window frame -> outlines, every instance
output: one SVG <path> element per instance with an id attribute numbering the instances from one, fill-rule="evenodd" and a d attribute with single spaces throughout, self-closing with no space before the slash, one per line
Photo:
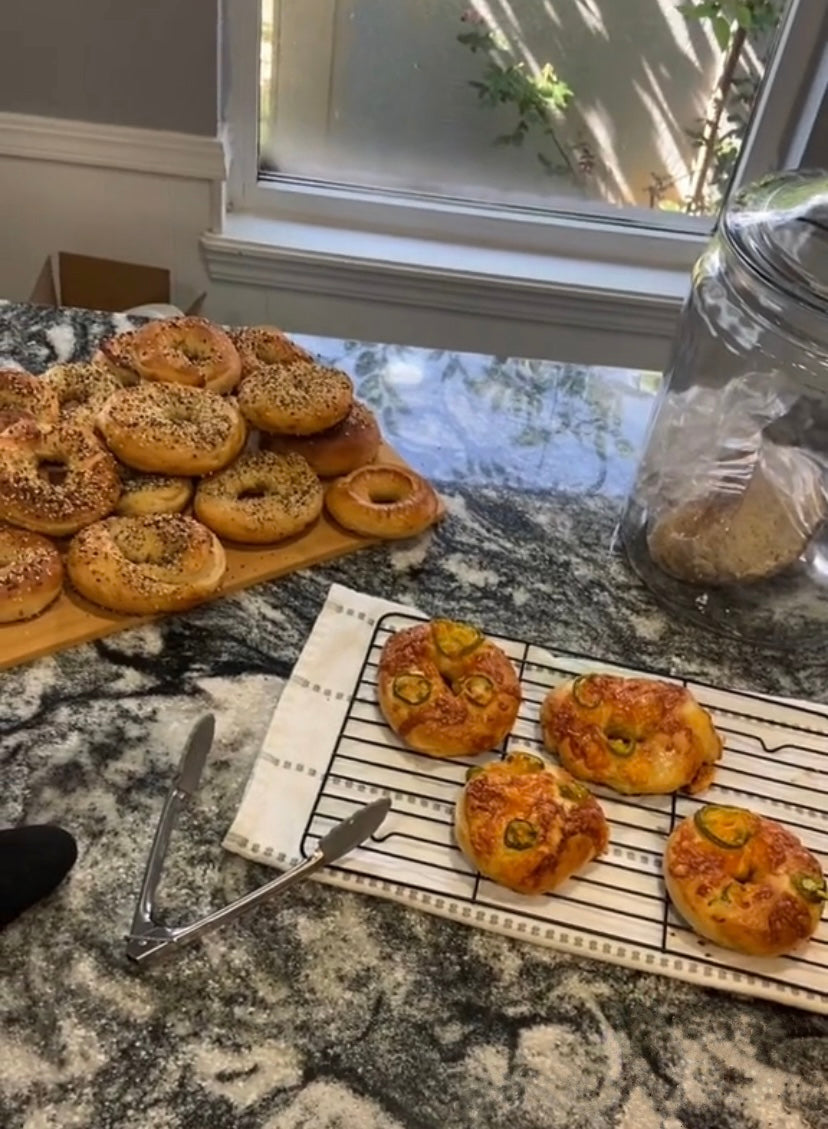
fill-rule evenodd
<path id="1" fill-rule="evenodd" d="M 291 177 L 262 181 L 258 171 L 259 75 L 261 0 L 225 0 L 224 24 L 229 78 L 225 126 L 230 156 L 226 206 L 229 213 L 244 213 L 291 223 L 492 249 L 632 265 L 664 271 L 686 271 L 694 262 L 715 224 L 711 217 L 695 217 L 657 210 L 626 214 L 616 206 L 587 201 L 577 212 L 516 208 L 382 190 L 364 189 Z M 796 167 L 805 151 L 826 87 L 828 47 L 820 48 L 828 22 L 821 0 L 792 0 L 780 42 L 757 102 L 732 189 L 770 167 Z M 314 23 L 314 35 L 324 51 L 325 43 Z M 330 5 L 335 0 L 315 0 Z"/>

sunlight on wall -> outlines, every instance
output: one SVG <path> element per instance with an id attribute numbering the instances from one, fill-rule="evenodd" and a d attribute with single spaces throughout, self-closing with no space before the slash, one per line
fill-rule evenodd
<path id="1" fill-rule="evenodd" d="M 586 24 L 596 33 L 601 35 L 605 40 L 609 40 L 609 34 L 605 25 L 603 17 L 597 5 L 587 0 L 577 0 L 578 6 Z"/>
<path id="2" fill-rule="evenodd" d="M 610 202 L 624 203 L 635 198 L 635 193 L 622 168 L 617 143 L 613 121 L 603 105 L 599 101 L 591 108 L 581 112 L 583 120 L 595 142 L 597 151 L 601 154 L 601 164 L 596 173 L 601 179 L 603 197 Z"/>
<path id="3" fill-rule="evenodd" d="M 550 22 L 556 26 L 560 26 L 561 21 L 554 7 L 554 0 L 544 0 L 544 12 Z"/>

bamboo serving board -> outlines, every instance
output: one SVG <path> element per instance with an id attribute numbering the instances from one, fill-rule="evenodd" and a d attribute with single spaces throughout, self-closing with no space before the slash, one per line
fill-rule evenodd
<path id="1" fill-rule="evenodd" d="M 41 615 L 24 623 L 0 624 L 0 670 L 5 669 L 163 617 L 125 615 L 104 610 L 83 599 L 66 581 L 61 596 Z M 316 564 L 338 558 L 380 542 L 345 532 L 324 515 L 306 532 L 271 547 L 245 546 L 226 544 L 227 570 L 221 588 L 211 599 L 220 597 Z M 378 454 L 378 461 L 406 466 L 405 461 L 384 442 Z M 441 505 L 438 520 L 444 511 Z"/>

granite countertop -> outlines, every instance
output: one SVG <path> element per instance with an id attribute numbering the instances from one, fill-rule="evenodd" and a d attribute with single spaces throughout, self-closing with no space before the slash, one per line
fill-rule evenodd
<path id="1" fill-rule="evenodd" d="M 467 1129 L 592 1129 L 796 1129 L 826 1125 L 827 1018 L 566 956 L 463 927 L 390 903 L 308 882 L 164 964 L 139 969 L 127 962 L 124 943 L 153 829 L 188 727 L 207 708 L 218 715 L 217 741 L 200 793 L 173 841 L 164 884 L 166 903 L 193 914 L 217 907 L 273 874 L 220 849 L 277 698 L 332 581 L 478 622 L 491 631 L 745 688 L 826 698 L 825 666 L 813 659 L 756 658 L 745 648 L 667 620 L 610 546 L 652 401 L 654 378 L 642 373 L 298 338 L 350 372 L 394 445 L 438 484 L 447 502 L 449 520 L 417 542 L 370 550 L 178 616 L 0 674 L 0 824 L 53 819 L 74 831 L 81 849 L 76 869 L 57 894 L 0 935 L 0 1124 L 6 1129 L 168 1129 Z M 0 304 L 0 363 L 40 371 L 53 361 L 83 357 L 125 317 Z"/>

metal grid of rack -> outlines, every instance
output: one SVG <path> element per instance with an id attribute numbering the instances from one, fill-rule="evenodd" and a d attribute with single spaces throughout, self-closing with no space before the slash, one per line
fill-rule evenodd
<path id="1" fill-rule="evenodd" d="M 486 928 L 520 935 L 555 947 L 700 982 L 828 1011 L 828 927 L 826 923 L 801 954 L 770 960 L 742 957 L 698 938 L 672 910 L 660 872 L 664 844 L 675 823 L 707 801 L 747 806 L 791 828 L 823 862 L 828 858 L 828 709 L 721 689 L 679 679 L 711 713 L 726 745 L 713 787 L 702 796 L 621 796 L 605 788 L 594 788 L 611 826 L 610 850 L 550 896 L 527 898 L 507 891 L 476 874 L 457 848 L 452 831 L 454 806 L 468 766 L 482 758 L 439 760 L 405 749 L 385 723 L 376 702 L 377 665 L 384 642 L 392 632 L 420 621 L 412 615 L 393 613 L 378 620 L 347 711 L 307 823 L 301 851 L 310 853 L 319 837 L 373 793 L 392 796 L 393 810 L 376 839 L 345 860 L 332 877 L 338 884 L 368 886 L 372 892 L 409 900 L 423 908 Z M 597 665 L 580 656 L 545 650 L 519 640 L 493 637 L 514 662 L 523 690 L 523 704 L 512 732 L 493 758 L 515 747 L 542 750 L 538 720 L 540 703 L 551 687 Z M 602 663 L 599 669 L 626 674 L 655 674 Z"/>

